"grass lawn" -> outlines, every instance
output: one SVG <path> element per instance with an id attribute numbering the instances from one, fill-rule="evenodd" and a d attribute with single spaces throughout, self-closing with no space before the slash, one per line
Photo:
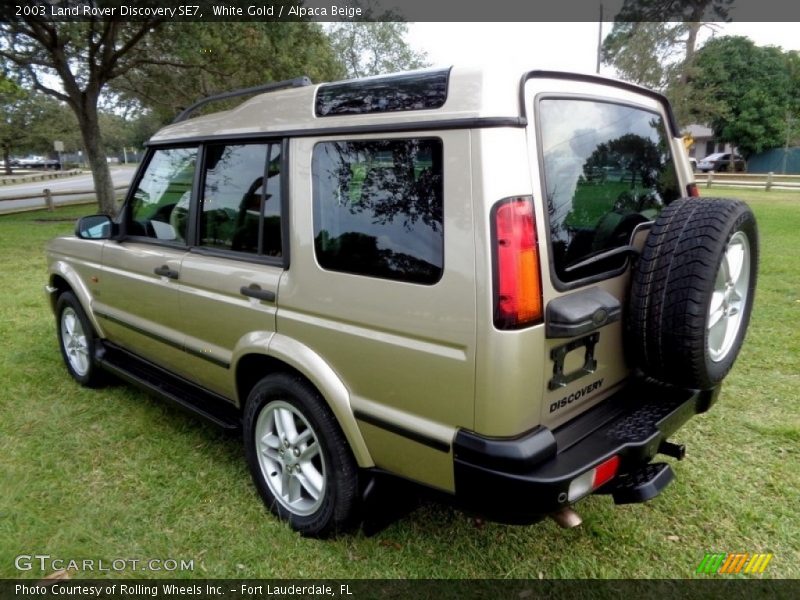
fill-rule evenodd
<path id="1" fill-rule="evenodd" d="M 38 568 L 20 573 L 13 564 L 19 554 L 45 554 L 64 559 L 194 559 L 195 571 L 174 574 L 181 577 L 325 578 L 495 578 L 654 578 L 691 577 L 706 552 L 770 552 L 775 555 L 763 577 L 800 578 L 800 251 L 800 193 L 712 189 L 714 195 L 746 198 L 758 216 L 762 237 L 759 287 L 748 340 L 714 410 L 689 422 L 673 439 L 688 446 L 687 460 L 673 464 L 677 479 L 661 496 L 646 504 L 616 507 L 608 497 L 592 497 L 577 505 L 585 525 L 573 530 L 562 530 L 549 520 L 525 528 L 478 522 L 447 506 L 430 503 L 370 539 L 360 533 L 326 542 L 300 538 L 266 512 L 252 486 L 243 461 L 241 443 L 130 387 L 120 385 L 96 391 L 82 389 L 69 378 L 60 360 L 53 319 L 42 291 L 46 276 L 43 248 L 47 238 L 72 231 L 74 216 L 92 212 L 91 206 L 0 217 L 0 383 L 0 578 L 44 576 Z M 127 571 L 121 575 L 136 577 L 167 575 Z"/>

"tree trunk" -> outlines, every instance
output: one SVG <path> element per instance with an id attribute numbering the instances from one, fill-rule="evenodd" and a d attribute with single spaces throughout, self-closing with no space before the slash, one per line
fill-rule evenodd
<path id="1" fill-rule="evenodd" d="M 117 213 L 118 209 L 115 197 L 113 182 L 107 160 L 107 156 L 101 138 L 97 107 L 97 98 L 85 93 L 78 116 L 84 148 L 89 166 L 91 170 L 97 198 L 99 212 L 114 217 Z"/>
<path id="2" fill-rule="evenodd" d="M 3 148 L 3 156 L 5 172 L 6 175 L 13 175 L 12 169 L 10 163 L 10 146 L 4 143 Z"/>
<path id="3" fill-rule="evenodd" d="M 680 76 L 680 84 L 687 84 L 689 77 L 694 60 L 698 33 L 702 23 L 696 21 L 685 23 L 688 27 L 688 34 L 686 42 L 686 50 Z"/>

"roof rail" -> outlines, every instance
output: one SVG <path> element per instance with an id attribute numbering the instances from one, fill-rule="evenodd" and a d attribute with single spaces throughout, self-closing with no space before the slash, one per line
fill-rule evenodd
<path id="1" fill-rule="evenodd" d="M 209 96 L 198 101 L 183 110 L 172 122 L 174 124 L 186 120 L 190 114 L 202 106 L 211 102 L 241 96 L 257 93 L 275 91 L 283 89 L 306 86 L 313 84 L 308 76 L 302 76 L 297 78 L 241 89 Z"/>

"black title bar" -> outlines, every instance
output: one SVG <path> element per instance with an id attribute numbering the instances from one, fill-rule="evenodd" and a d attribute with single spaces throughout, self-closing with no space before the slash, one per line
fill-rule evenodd
<path id="1" fill-rule="evenodd" d="M 706 5 L 704 14 L 692 13 L 694 2 L 669 2 L 655 3 L 649 0 L 357 0 L 128 0 L 3 0 L 0 4 L 0 22 L 35 17 L 58 21 L 82 21 L 95 20 L 195 22 L 263 21 L 272 22 L 312 21 L 325 22 L 370 21 L 471 22 L 593 22 L 598 20 L 602 6 L 604 20 L 649 21 L 730 21 L 738 22 L 759 21 L 800 21 L 800 3 L 793 0 L 713 0 Z"/>

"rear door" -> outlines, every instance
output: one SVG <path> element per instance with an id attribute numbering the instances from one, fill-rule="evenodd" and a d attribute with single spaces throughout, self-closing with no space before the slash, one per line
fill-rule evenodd
<path id="1" fill-rule="evenodd" d="M 639 93 L 628 87 L 606 85 L 593 80 L 566 80 L 534 77 L 525 84 L 525 100 L 529 123 L 529 142 L 534 189 L 541 190 L 544 206 L 539 210 L 543 261 L 543 294 L 546 301 L 546 351 L 544 357 L 542 423 L 552 427 L 565 422 L 600 401 L 631 374 L 624 355 L 622 322 L 629 283 L 631 259 L 630 244 L 639 244 L 649 226 L 664 206 L 685 194 L 686 165 L 672 158 L 680 152 L 680 140 L 661 101 L 653 95 Z"/>
<path id="2" fill-rule="evenodd" d="M 185 346 L 194 381 L 229 398 L 235 398 L 234 379 L 230 373 L 236 349 L 245 340 L 266 347 L 270 336 L 275 330 L 278 284 L 284 269 L 285 259 L 282 212 L 285 199 L 282 185 L 285 155 L 280 141 L 261 141 L 252 143 L 224 142 L 205 144 L 199 188 L 197 241 L 182 260 L 179 300 L 181 329 L 186 332 Z"/>
<path id="3" fill-rule="evenodd" d="M 278 332 L 306 345 L 329 363 L 348 388 L 351 404 L 376 465 L 441 488 L 452 489 L 452 458 L 448 450 L 454 427 L 473 425 L 475 344 L 474 233 L 470 191 L 465 173 L 470 173 L 469 131 L 427 131 L 417 134 L 411 133 L 296 140 L 291 150 L 294 163 L 292 174 L 292 264 L 281 280 Z"/>

